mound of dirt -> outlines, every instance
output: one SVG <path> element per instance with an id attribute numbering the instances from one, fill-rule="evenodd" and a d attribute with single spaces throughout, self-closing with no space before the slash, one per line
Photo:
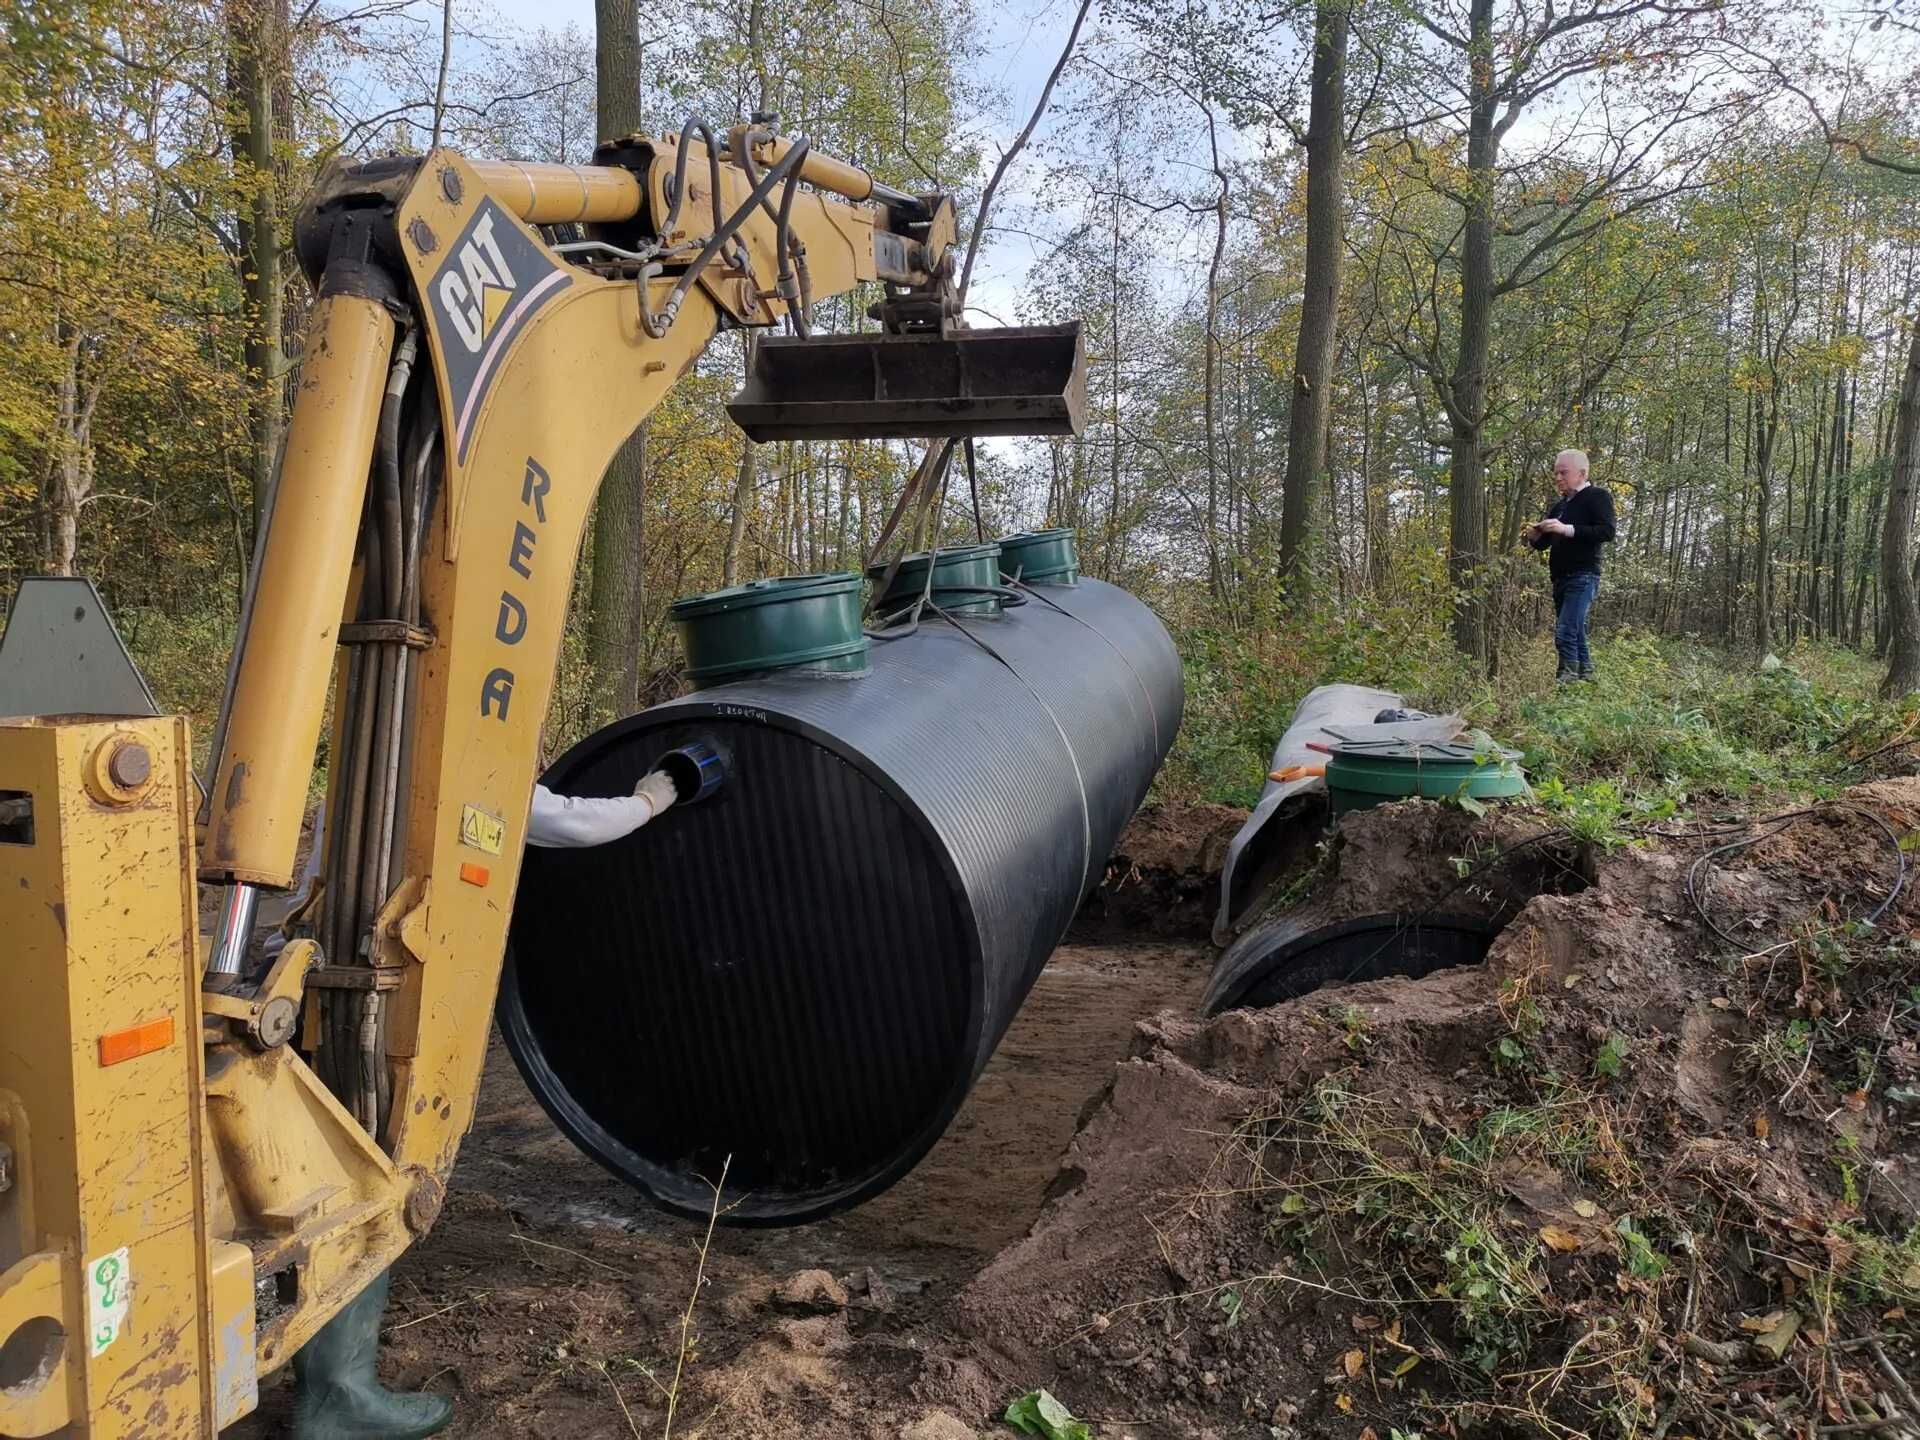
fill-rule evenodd
<path id="1" fill-rule="evenodd" d="M 1266 918 L 1284 913 L 1291 920 L 1330 923 L 1376 913 L 1464 915 L 1503 925 L 1539 893 L 1572 894 L 1588 888 L 1594 877 L 1592 855 L 1562 832 L 1543 826 L 1519 811 L 1500 809 L 1479 818 L 1458 807 L 1415 800 L 1382 806 L 1345 815 L 1323 850 L 1314 871 L 1286 890 Z"/>
<path id="2" fill-rule="evenodd" d="M 1906 885 L 1901 850 L 1920 825 L 1920 780 L 1871 785 L 1781 825 L 1672 827 L 1646 844 L 1584 856 L 1526 814 L 1409 803 L 1347 818 L 1301 906 L 1331 920 L 1384 911 L 1470 913 L 1502 926 L 1485 965 L 1327 989 L 1272 1008 L 1195 1019 L 1207 952 L 1190 940 L 1062 947 L 947 1136 L 916 1172 L 872 1204 L 796 1230 L 718 1232 L 652 1215 L 556 1134 L 498 1054 L 440 1226 L 397 1265 L 382 1369 L 391 1382 L 456 1392 L 463 1436 L 630 1437 L 670 1432 L 687 1440 L 988 1440 L 1010 1400 L 1043 1386 L 1087 1420 L 1095 1440 L 1389 1440 L 1401 1436 L 1699 1436 L 1920 1435 L 1920 938 L 1920 885 Z M 1185 912 L 1203 930 L 1219 853 L 1238 814 L 1187 810 L 1143 816 L 1091 910 L 1130 905 L 1141 929 Z M 279 1384 L 236 1435 L 283 1434 L 289 1396 Z"/>
<path id="3" fill-rule="evenodd" d="M 1920 891 L 1907 886 L 1873 928 L 1857 922 L 1885 904 L 1904 866 L 1887 833 L 1905 839 L 1920 820 L 1920 781 L 1866 786 L 1696 870 L 1694 861 L 1733 832 L 1677 833 L 1582 864 L 1555 858 L 1529 874 L 1492 860 L 1555 849 L 1524 823 L 1413 803 L 1351 819 L 1320 904 L 1350 914 L 1469 899 L 1486 913 L 1514 912 L 1483 967 L 1343 988 L 1203 1023 L 1165 1013 L 1150 1023 L 1069 1146 L 1047 1210 L 1025 1239 L 1002 1252 L 966 1287 L 951 1317 L 969 1380 L 949 1395 L 924 1374 L 922 1392 L 964 1414 L 984 1372 L 1003 1396 L 1044 1383 L 1109 1435 L 1241 1436 L 1435 1434 L 1691 1434 L 1920 1433 L 1914 1322 L 1920 1306 Z M 1690 873 L 1701 905 L 1744 944 L 1737 951 L 1711 937 L 1688 894 Z M 1462 856 L 1488 883 L 1460 885 Z"/>

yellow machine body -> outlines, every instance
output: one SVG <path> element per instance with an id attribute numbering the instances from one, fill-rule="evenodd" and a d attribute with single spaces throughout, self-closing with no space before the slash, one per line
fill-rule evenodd
<path id="1" fill-rule="evenodd" d="M 772 284 L 785 263 L 771 205 L 754 207 L 725 251 L 673 300 L 696 246 L 749 197 L 753 179 L 728 156 L 716 206 L 707 151 L 695 141 L 679 211 L 667 193 L 680 142 L 633 139 L 615 164 L 587 167 L 474 164 L 448 152 L 329 174 L 307 219 L 332 217 L 331 250 L 308 261 L 320 292 L 199 828 L 183 720 L 0 719 L 0 1107 L 0 1438 L 67 1434 L 115 1440 L 210 1436 L 254 1407 L 258 1384 L 433 1223 L 474 1108 L 574 568 L 600 477 L 618 448 L 724 325 L 771 325 L 794 307 Z M 196 931 L 196 883 L 287 888 L 333 682 L 329 813 L 341 814 L 350 646 L 405 652 L 392 867 L 371 920 L 325 955 L 312 938 L 292 939 L 262 980 L 214 974 Z M 894 209 L 806 191 L 792 196 L 790 237 L 817 299 L 881 276 L 931 298 L 923 313 L 950 309 L 952 206 L 937 197 Z M 417 622 L 353 620 L 375 581 L 367 552 L 383 388 L 415 345 L 440 437 L 418 568 Z M 321 995 L 379 1020 L 382 1114 L 358 1113 L 315 1072 Z M 597 268 L 555 250 L 535 224 L 596 225 L 612 262 Z M 803 174 L 863 200 L 877 187 L 856 167 L 816 158 Z M 637 226 L 673 212 L 675 233 L 656 237 L 653 263 L 620 271 Z M 765 166 L 782 162 L 787 142 L 746 135 Z"/>
<path id="2" fill-rule="evenodd" d="M 0 772 L 16 816 L 0 837 L 0 884 L 6 892 L 6 957 L 0 968 L 0 1419 L 0 1434 L 190 1435 L 208 1434 L 254 1406 L 256 1368 L 252 1266 L 247 1248 L 216 1236 L 217 1189 L 202 1097 L 204 1081 L 185 723 L 170 719 L 0 725 Z M 134 785 L 115 784 L 109 768 L 117 751 L 144 752 L 146 776 Z"/>

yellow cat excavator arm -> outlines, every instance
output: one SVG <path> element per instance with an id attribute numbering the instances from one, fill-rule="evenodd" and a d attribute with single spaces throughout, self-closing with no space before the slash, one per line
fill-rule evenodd
<path id="1" fill-rule="evenodd" d="M 948 199 L 890 191 L 858 168 L 752 126 L 717 138 L 694 124 L 677 137 L 620 141 L 585 167 L 477 163 L 448 152 L 331 170 L 299 222 L 297 245 L 317 292 L 277 487 L 260 547 L 202 804 L 182 719 L 48 715 L 0 721 L 0 1120 L 0 1436 L 209 1436 L 254 1407 L 257 1385 L 434 1222 L 474 1107 L 574 567 L 600 478 L 616 451 L 721 328 L 787 326 L 768 340 L 735 412 L 754 436 L 1056 434 L 1078 429 L 1082 390 L 1078 329 L 974 332 L 960 326 L 953 289 L 954 214 Z M 321 740 L 329 783 L 320 880 L 266 971 L 252 949 L 258 900 L 289 889 Z M 876 281 L 875 332 L 834 338 L 807 364 L 815 304 Z M 221 887 L 220 921 L 210 946 L 197 941 L 195 880 Z"/>

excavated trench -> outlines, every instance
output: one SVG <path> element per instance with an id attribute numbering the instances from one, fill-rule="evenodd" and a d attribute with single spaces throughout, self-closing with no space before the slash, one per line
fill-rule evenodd
<path id="1" fill-rule="evenodd" d="M 1531 900 L 1541 894 L 1576 894 L 1593 884 L 1592 853 L 1565 837 L 1538 833 L 1510 838 L 1490 851 L 1461 843 L 1458 854 L 1432 848 L 1450 838 L 1450 817 L 1443 807 L 1399 805 L 1349 816 L 1335 832 L 1286 845 L 1298 858 L 1292 868 L 1267 877 L 1273 893 L 1306 890 L 1298 906 L 1275 908 L 1240 934 L 1217 959 L 1202 1003 L 1205 1016 L 1283 1003 L 1324 988 L 1398 977 L 1420 979 L 1439 971 L 1482 962 L 1505 925 Z M 1436 852 L 1452 857 L 1453 883 L 1437 878 Z"/>

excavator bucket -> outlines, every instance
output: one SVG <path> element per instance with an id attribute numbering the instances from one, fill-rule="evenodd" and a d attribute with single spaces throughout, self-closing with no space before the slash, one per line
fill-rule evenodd
<path id="1" fill-rule="evenodd" d="M 1060 326 L 961 330 L 948 337 L 886 334 L 762 338 L 751 374 L 727 411 L 753 441 L 856 438 L 885 439 L 1078 434 L 1084 425 L 1085 367 L 1080 322 Z"/>

